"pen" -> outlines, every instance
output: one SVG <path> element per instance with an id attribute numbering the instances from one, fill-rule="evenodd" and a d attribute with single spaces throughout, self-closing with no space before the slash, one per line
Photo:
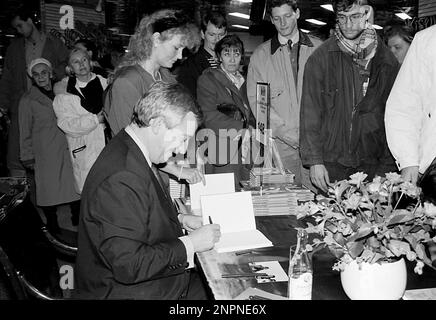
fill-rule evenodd
<path id="1" fill-rule="evenodd" d="M 248 299 L 249 300 L 271 300 L 271 299 L 264 297 L 256 295 L 250 295 Z"/>
<path id="2" fill-rule="evenodd" d="M 224 274 L 223 273 L 222 278 L 233 278 L 250 277 L 268 277 L 269 275 L 265 273 L 239 273 L 237 274 Z"/>
<path id="3" fill-rule="evenodd" d="M 212 224 L 213 224 L 213 223 L 210 215 L 209 217 L 209 223 Z"/>

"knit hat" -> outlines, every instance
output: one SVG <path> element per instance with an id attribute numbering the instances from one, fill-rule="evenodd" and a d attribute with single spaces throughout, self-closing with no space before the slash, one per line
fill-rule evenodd
<path id="1" fill-rule="evenodd" d="M 32 60 L 28 67 L 28 74 L 31 78 L 32 76 L 32 71 L 33 67 L 37 65 L 38 64 L 43 64 L 47 65 L 50 69 L 51 71 L 52 67 L 51 63 L 47 60 L 43 58 L 38 58 L 33 60 Z"/>

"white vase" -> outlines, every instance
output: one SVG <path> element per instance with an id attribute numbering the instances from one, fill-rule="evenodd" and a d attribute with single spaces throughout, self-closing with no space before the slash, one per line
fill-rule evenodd
<path id="1" fill-rule="evenodd" d="M 371 264 L 364 262 L 359 266 L 356 261 L 353 261 L 346 266 L 344 271 L 341 271 L 341 282 L 344 290 L 348 297 L 353 300 L 399 300 L 403 295 L 406 287 L 407 279 L 407 271 L 404 259 L 397 260 L 399 261 L 388 263 L 377 263 Z"/>

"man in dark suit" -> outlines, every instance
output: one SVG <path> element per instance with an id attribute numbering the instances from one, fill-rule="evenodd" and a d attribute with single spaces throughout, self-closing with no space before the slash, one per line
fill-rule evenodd
<path id="1" fill-rule="evenodd" d="M 174 153 L 185 153 L 189 139 L 194 136 L 198 123 L 199 114 L 194 101 L 190 94 L 179 84 L 155 83 L 149 93 L 139 101 L 134 108 L 131 124 L 114 137 L 103 150 L 89 173 L 83 189 L 81 213 L 78 229 L 78 251 L 75 270 L 75 287 L 78 299 L 198 299 L 206 298 L 199 279 L 190 269 L 193 265 L 193 253 L 211 249 L 220 237 L 219 225 L 211 224 L 202 226 L 201 217 L 185 214 L 178 214 L 167 191 L 163 188 L 155 165 L 166 162 Z M 189 233 L 185 237 L 182 228 Z"/>

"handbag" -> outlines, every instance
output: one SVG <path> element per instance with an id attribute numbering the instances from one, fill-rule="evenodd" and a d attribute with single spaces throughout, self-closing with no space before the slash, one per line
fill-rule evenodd
<path id="1" fill-rule="evenodd" d="M 218 105 L 217 106 L 217 110 L 222 113 L 236 120 L 241 121 L 244 123 L 244 128 L 246 121 L 245 116 L 239 109 L 235 104 L 227 103 L 223 103 Z"/>

